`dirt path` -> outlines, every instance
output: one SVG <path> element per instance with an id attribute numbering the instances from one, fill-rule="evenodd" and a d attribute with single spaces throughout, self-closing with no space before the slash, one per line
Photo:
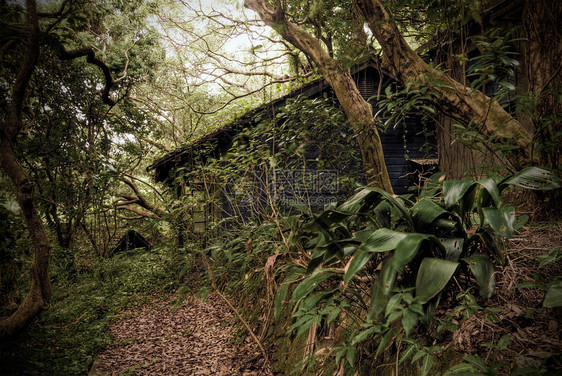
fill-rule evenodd
<path id="1" fill-rule="evenodd" d="M 233 343 L 235 319 L 225 303 L 217 296 L 211 295 L 204 304 L 192 295 L 185 299 L 181 307 L 174 309 L 169 300 L 157 302 L 125 311 L 124 318 L 114 323 L 110 329 L 115 341 L 99 354 L 89 376 L 114 375 L 226 375 L 259 376 L 267 374 L 263 369 L 263 358 L 259 350 L 249 337 L 241 343 Z"/>

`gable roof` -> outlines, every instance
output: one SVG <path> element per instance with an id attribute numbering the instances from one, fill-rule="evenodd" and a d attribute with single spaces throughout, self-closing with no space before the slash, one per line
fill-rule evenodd
<path id="1" fill-rule="evenodd" d="M 322 77 L 303 85 L 287 94 L 279 98 L 264 104 L 247 112 L 233 121 L 201 137 L 186 145 L 168 153 L 154 161 L 151 165 L 147 167 L 147 171 L 155 170 L 155 179 L 158 181 L 164 181 L 168 176 L 169 171 L 175 167 L 190 163 L 196 154 L 203 154 L 203 147 L 209 140 L 215 143 L 210 150 L 205 150 L 204 154 L 218 157 L 223 148 L 229 147 L 230 143 L 236 134 L 251 125 L 257 114 L 264 113 L 270 117 L 274 117 L 277 109 L 285 105 L 287 99 L 297 97 L 302 95 L 309 98 L 317 97 L 331 89 L 327 81 Z M 372 56 L 364 62 L 353 67 L 350 72 L 353 77 L 358 76 L 361 72 L 365 72 L 369 69 L 374 70 L 379 76 L 382 70 L 380 66 L 374 58 Z M 366 94 L 363 96 L 367 98 L 376 93 L 366 87 Z M 382 72 L 389 82 L 393 80 L 384 72 Z"/>

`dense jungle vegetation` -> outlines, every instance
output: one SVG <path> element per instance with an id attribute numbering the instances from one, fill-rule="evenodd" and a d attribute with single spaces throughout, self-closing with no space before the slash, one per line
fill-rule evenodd
<path id="1" fill-rule="evenodd" d="M 562 371 L 562 223 L 561 219 L 562 57 L 561 2 L 546 0 L 227 0 L 223 1 L 81 0 L 0 0 L 0 375 L 205 374 L 230 375 L 555 375 Z M 404 129 L 403 155 L 410 160 L 406 134 L 414 116 L 422 124 L 428 158 L 437 161 L 436 169 L 416 177 L 407 194 L 395 195 L 379 135 L 400 126 Z M 375 65 L 380 79 L 371 95 L 363 96 L 349 71 L 368 61 Z M 315 81 L 331 88 L 332 95 L 291 95 L 278 106 L 275 101 Z M 177 163 L 156 180 L 157 161 L 176 160 L 190 152 L 189 163 Z M 220 154 L 212 137 L 228 133 L 229 140 Z M 253 119 L 236 129 L 242 115 L 250 113 Z M 328 198 L 310 190 L 319 186 L 331 193 Z M 128 243 L 132 229 L 141 243 Z"/>

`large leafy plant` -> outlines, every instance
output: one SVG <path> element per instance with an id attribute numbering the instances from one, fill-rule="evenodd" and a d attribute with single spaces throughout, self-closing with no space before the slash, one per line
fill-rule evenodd
<path id="1" fill-rule="evenodd" d="M 332 350 L 337 365 L 344 359 L 353 368 L 357 345 L 368 338 L 379 338 L 377 353 L 381 353 L 393 338 L 410 344 L 400 361 L 412 356 L 414 361 L 421 358 L 423 374 L 430 370 L 435 349 L 423 347 L 410 339 L 420 322 L 429 328 L 443 293 L 454 275 L 467 275 L 475 280 L 482 298 L 487 299 L 494 293 L 494 263 L 504 263 L 503 241 L 527 220 L 526 215 L 517 218 L 513 207 L 502 205 L 501 194 L 510 186 L 542 190 L 560 188 L 560 179 L 545 170 L 531 167 L 503 180 L 490 178 L 477 181 L 443 181 L 438 174 L 428 182 L 419 198 L 397 197 L 377 188 L 365 188 L 337 207 L 328 208 L 318 215 L 307 219 L 296 217 L 289 218 L 289 244 L 308 256 L 306 268 L 298 264 L 281 285 L 276 296 L 275 315 L 279 316 L 291 285 L 295 285 L 289 301 L 294 321 L 291 329 L 301 335 L 310 328 L 336 322 L 349 328 L 347 337 L 343 336 Z"/>

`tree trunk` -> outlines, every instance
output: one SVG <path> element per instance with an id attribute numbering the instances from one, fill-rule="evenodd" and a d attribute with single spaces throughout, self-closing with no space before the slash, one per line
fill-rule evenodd
<path id="1" fill-rule="evenodd" d="M 532 136 L 521 124 L 504 110 L 497 101 L 492 100 L 482 93 L 465 86 L 444 73 L 435 69 L 431 69 L 410 47 L 401 34 L 397 26 L 391 20 L 391 16 L 380 0 L 355 0 L 367 23 L 383 50 L 383 65 L 403 84 L 419 81 L 439 92 L 439 96 L 433 98 L 434 103 L 443 114 L 465 124 L 472 120 L 479 124 L 479 131 L 487 137 L 494 136 L 499 141 L 505 144 L 510 143 L 519 147 L 510 160 L 517 169 L 533 162 L 532 147 L 531 149 Z M 434 86 L 435 81 L 440 81 L 440 85 Z"/>
<path id="2" fill-rule="evenodd" d="M 560 137 L 555 134 L 561 129 L 562 103 L 558 96 L 562 87 L 562 64 L 560 60 L 562 53 L 562 31 L 560 27 L 560 20 L 562 16 L 562 2 L 547 0 L 526 0 L 522 16 L 523 36 L 526 40 L 523 53 L 529 88 L 527 89 L 537 97 L 537 102 L 533 119 L 536 135 L 536 140 L 542 147 L 539 154 L 541 164 L 554 169 L 560 168 L 562 161 L 562 153 L 560 147 Z"/>
<path id="3" fill-rule="evenodd" d="M 27 174 L 19 164 L 16 159 L 12 145 L 3 134 L 0 144 L 2 152 L 0 158 L 1 166 L 14 183 L 17 189 L 17 199 L 25 219 L 32 241 L 34 249 L 34 255 L 31 267 L 31 284 L 29 292 L 17 310 L 8 318 L 0 321 L 0 338 L 10 337 L 22 331 L 40 312 L 49 307 L 51 292 L 48 268 L 49 253 L 51 247 L 36 206 L 33 193 L 34 185 Z"/>
<path id="4" fill-rule="evenodd" d="M 34 255 L 30 271 L 31 277 L 31 284 L 29 292 L 22 303 L 12 315 L 0 322 L 0 338 L 12 336 L 22 331 L 38 314 L 49 306 L 51 294 L 50 282 L 48 274 L 48 260 L 51 246 L 35 203 L 33 191 L 34 185 L 29 176 L 18 162 L 13 147 L 17 136 L 22 128 L 22 108 L 28 83 L 35 68 L 39 54 L 39 28 L 36 11 L 36 3 L 32 0 L 26 0 L 29 33 L 25 58 L 22 62 L 11 91 L 11 98 L 6 115 L 0 124 L 0 165 L 13 182 L 17 190 L 17 199 L 25 219 L 32 241 L 34 249 Z"/>
<path id="5" fill-rule="evenodd" d="M 436 136 L 439 161 L 439 171 L 445 173 L 447 179 L 457 179 L 470 178 L 476 180 L 481 178 L 484 165 L 489 163 L 490 159 L 490 155 L 483 155 L 484 150 L 477 151 L 470 145 L 458 141 L 459 134 L 454 124 L 459 122 L 440 113 L 436 120 Z M 466 52 L 466 43 L 447 43 L 446 48 L 435 56 L 434 60 L 436 64 L 442 63 L 447 67 L 449 75 L 457 81 L 466 84 L 465 67 L 455 56 L 465 56 Z"/>
<path id="6" fill-rule="evenodd" d="M 304 53 L 315 62 L 323 76 L 333 89 L 356 135 L 362 154 L 366 176 L 368 183 L 382 188 L 388 192 L 393 192 L 384 158 L 382 146 L 373 117 L 371 105 L 364 100 L 348 70 L 344 69 L 342 64 L 330 57 L 329 53 L 324 50 L 318 40 L 303 29 L 287 20 L 282 9 L 274 7 L 266 0 L 245 0 L 244 6 L 258 13 L 262 21 L 279 33 L 282 37 Z"/>

